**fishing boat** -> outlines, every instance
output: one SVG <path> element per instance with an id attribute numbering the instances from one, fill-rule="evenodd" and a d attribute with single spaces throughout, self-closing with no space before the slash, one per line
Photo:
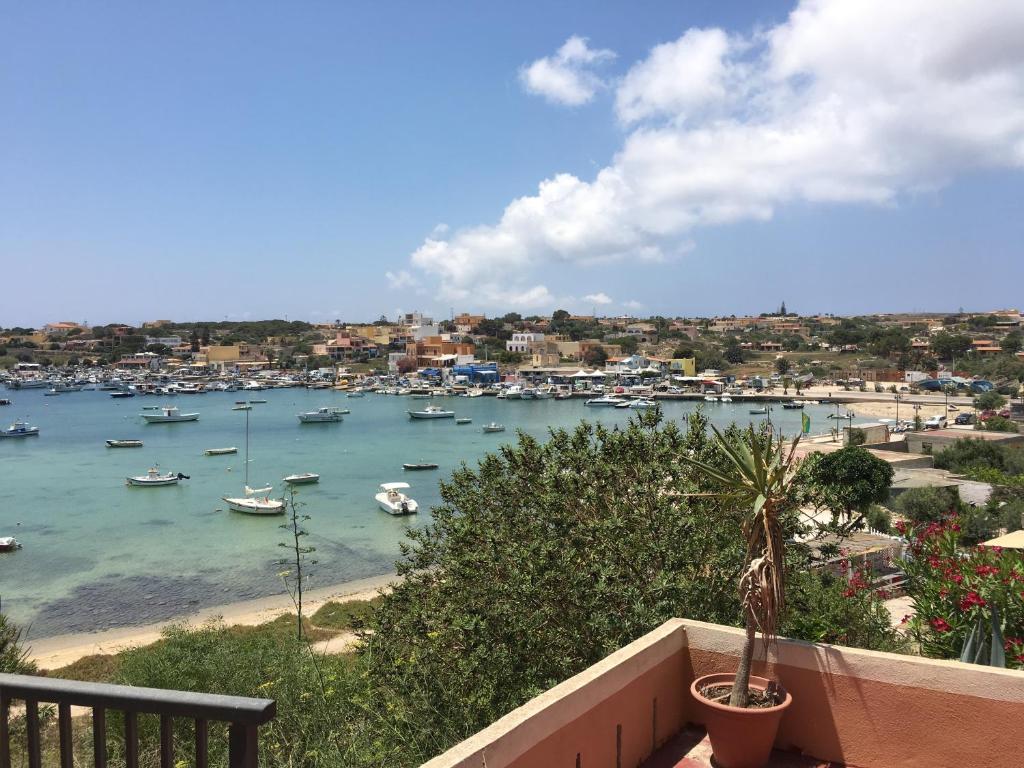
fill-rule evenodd
<path id="1" fill-rule="evenodd" d="M 455 414 L 454 411 L 449 411 L 435 405 L 428 405 L 421 411 L 406 411 L 411 419 L 437 419 L 454 418 Z"/>
<path id="2" fill-rule="evenodd" d="M 181 413 L 177 407 L 171 406 L 162 406 L 157 413 L 144 413 L 140 414 L 147 423 L 171 423 L 196 421 L 199 417 L 199 413 Z"/>
<path id="3" fill-rule="evenodd" d="M 462 417 L 454 419 L 457 425 L 464 425 L 472 423 L 472 419 L 468 417 Z"/>
<path id="4" fill-rule="evenodd" d="M 221 497 L 231 511 L 256 515 L 267 515 L 282 514 L 285 510 L 285 501 L 281 499 L 270 499 L 269 494 L 272 489 L 271 486 L 256 489 L 249 487 L 249 454 L 250 412 L 246 411 L 245 451 L 243 497 Z"/>
<path id="5" fill-rule="evenodd" d="M 204 454 L 208 456 L 214 456 L 234 454 L 238 452 L 238 447 L 224 447 L 222 448 L 209 448 L 204 450 Z"/>
<path id="6" fill-rule="evenodd" d="M 417 471 L 438 469 L 438 463 L 424 462 L 418 463 L 403 463 L 403 469 L 407 471 Z"/>
<path id="7" fill-rule="evenodd" d="M 799 401 L 790 401 L 782 404 L 782 408 L 788 410 L 802 410 L 804 407 L 804 403 Z"/>
<path id="8" fill-rule="evenodd" d="M 380 492 L 374 496 L 381 509 L 393 515 L 401 515 L 414 514 L 418 512 L 418 504 L 415 500 L 400 491 L 410 488 L 409 483 L 401 482 L 393 482 L 380 484 Z"/>
<path id="9" fill-rule="evenodd" d="M 614 407 L 624 402 L 629 402 L 611 395 L 604 395 L 597 398 L 590 398 L 585 401 L 585 405 L 592 407 Z"/>
<path id="10" fill-rule="evenodd" d="M 340 422 L 344 419 L 340 408 L 326 407 L 322 407 L 316 410 L 298 414 L 297 417 L 301 423 L 323 423 Z"/>
<path id="11" fill-rule="evenodd" d="M 482 431 L 485 433 L 490 433 L 505 432 L 505 426 L 496 422 L 492 422 L 482 427 Z"/>
<path id="12" fill-rule="evenodd" d="M 107 439 L 105 442 L 108 448 L 130 448 L 143 447 L 143 441 L 134 439 Z"/>
<path id="13" fill-rule="evenodd" d="M 126 478 L 126 485 L 138 487 L 152 487 L 176 485 L 181 479 L 189 479 L 189 477 L 181 473 L 171 473 L 161 474 L 158 468 L 152 466 L 144 476 L 131 476 Z"/>
<path id="14" fill-rule="evenodd" d="M 319 474 L 308 472 L 304 473 L 298 473 L 287 476 L 283 478 L 284 482 L 290 485 L 297 485 L 318 483 L 320 478 Z"/>
<path id="15" fill-rule="evenodd" d="M 0 438 L 21 438 L 34 436 L 38 436 L 40 431 L 38 427 L 30 426 L 26 421 L 15 421 L 6 429 L 0 432 Z"/>
<path id="16" fill-rule="evenodd" d="M 0 537 L 0 552 L 10 552 L 19 549 L 22 545 L 13 537 Z"/>

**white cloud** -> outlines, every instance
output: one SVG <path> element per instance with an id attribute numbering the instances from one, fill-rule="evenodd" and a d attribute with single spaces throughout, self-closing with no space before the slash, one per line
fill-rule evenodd
<path id="1" fill-rule="evenodd" d="M 389 271 L 385 272 L 385 277 L 388 282 L 389 288 L 397 290 L 414 287 L 418 284 L 415 278 L 408 270 L 403 269 L 396 272 Z"/>
<path id="2" fill-rule="evenodd" d="M 520 82 L 528 92 L 542 96 L 551 102 L 571 106 L 578 106 L 590 101 L 604 82 L 590 69 L 595 65 L 614 58 L 616 53 L 605 49 L 592 49 L 588 47 L 586 38 L 571 36 L 553 56 L 543 57 L 522 68 L 519 73 Z"/>
<path id="3" fill-rule="evenodd" d="M 594 294 L 589 294 L 584 296 L 584 300 L 593 304 L 602 305 L 612 304 L 613 300 L 605 292 L 599 292 Z"/>
<path id="4" fill-rule="evenodd" d="M 629 300 L 624 302 L 623 302 L 622 306 L 627 309 L 635 310 L 639 310 L 643 308 L 644 304 L 636 300 Z"/>
<path id="5" fill-rule="evenodd" d="M 585 265 L 622 259 L 684 258 L 695 229 L 744 220 L 770 220 L 778 207 L 792 203 L 894 204 L 903 195 L 941 187 L 960 174 L 979 169 L 1024 168 L 1024 36 L 1024 4 L 1017 0 L 950 0 L 938 4 L 931 0 L 802 0 L 783 24 L 744 36 L 713 29 L 688 30 L 676 41 L 657 46 L 623 76 L 617 91 L 617 116 L 631 128 L 617 154 L 589 181 L 562 172 L 540 182 L 536 193 L 511 200 L 496 223 L 455 230 L 444 239 L 428 238 L 410 257 L 415 267 L 439 280 L 443 296 L 516 296 L 544 269 L 556 264 Z M 581 56 L 563 48 L 552 62 Z M 563 96 L 589 99 L 588 92 L 568 89 Z"/>
<path id="6" fill-rule="evenodd" d="M 431 233 L 431 237 L 436 239 L 441 238 L 448 233 L 450 228 L 448 224 L 443 222 L 440 222 L 434 226 Z"/>

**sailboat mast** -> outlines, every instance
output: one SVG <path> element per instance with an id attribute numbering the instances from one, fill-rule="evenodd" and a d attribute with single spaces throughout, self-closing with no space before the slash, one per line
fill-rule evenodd
<path id="1" fill-rule="evenodd" d="M 249 485 L 248 481 L 249 459 L 249 418 L 250 412 L 247 410 L 245 411 L 246 417 L 245 453 L 245 486 L 247 489 Z"/>

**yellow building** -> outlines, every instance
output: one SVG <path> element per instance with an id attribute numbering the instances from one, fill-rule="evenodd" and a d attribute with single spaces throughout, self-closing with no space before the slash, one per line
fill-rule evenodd
<path id="1" fill-rule="evenodd" d="M 693 356 L 688 358 L 674 358 L 669 361 L 669 369 L 672 374 L 692 377 L 696 375 L 696 362 Z"/>

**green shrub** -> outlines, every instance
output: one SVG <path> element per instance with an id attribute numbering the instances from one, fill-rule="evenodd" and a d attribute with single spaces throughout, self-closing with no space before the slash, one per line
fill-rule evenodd
<path id="1" fill-rule="evenodd" d="M 893 505 L 893 509 L 899 516 L 916 524 L 921 523 L 938 522 L 960 511 L 962 504 L 958 492 L 955 488 L 926 487 L 908 489 L 897 496 Z"/>
<path id="2" fill-rule="evenodd" d="M 327 602 L 316 611 L 311 618 L 311 623 L 317 627 L 341 630 L 355 630 L 365 628 L 373 617 L 375 610 L 381 601 L 382 597 L 377 597 L 370 600 L 356 600 L 341 602 Z"/>
<path id="3" fill-rule="evenodd" d="M 28 659 L 28 649 L 23 646 L 21 639 L 22 630 L 10 621 L 6 614 L 0 613 L 0 672 L 16 674 L 32 674 L 36 669 L 35 664 Z"/>
<path id="4" fill-rule="evenodd" d="M 974 429 L 981 430 L 999 432 L 1018 433 L 1019 429 L 1017 423 L 1008 418 L 996 415 L 990 417 L 984 421 L 977 421 Z"/>

